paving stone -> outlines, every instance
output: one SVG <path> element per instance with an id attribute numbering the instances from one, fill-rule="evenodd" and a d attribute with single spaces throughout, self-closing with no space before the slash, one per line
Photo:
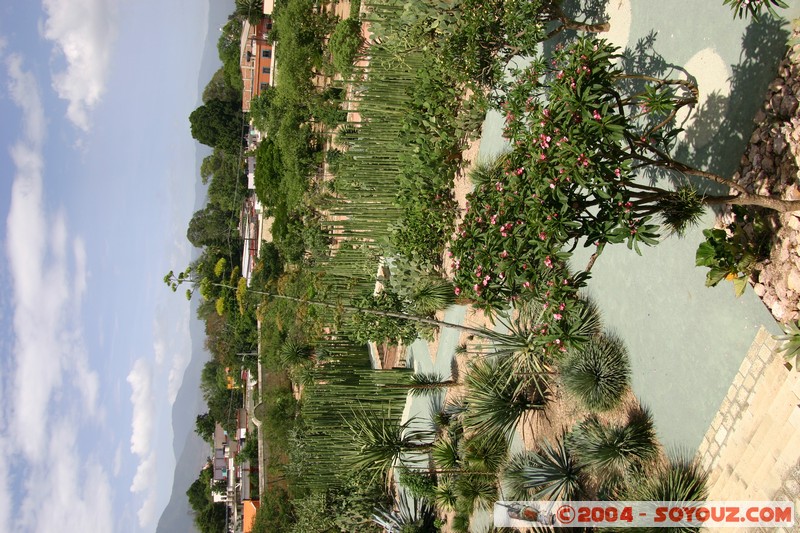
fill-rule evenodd
<path id="1" fill-rule="evenodd" d="M 742 384 L 744 380 L 744 376 L 740 373 L 737 372 L 732 383 L 732 388 L 738 389 Z"/>
<path id="2" fill-rule="evenodd" d="M 722 445 L 722 444 L 727 436 L 728 432 L 725 425 L 723 423 L 723 426 L 718 429 L 716 434 L 715 437 L 715 441 L 717 445 Z"/>
<path id="3" fill-rule="evenodd" d="M 743 385 L 745 389 L 752 391 L 754 386 L 756 382 L 756 380 L 754 376 L 748 374 L 746 378 L 744 380 Z"/>
<path id="4" fill-rule="evenodd" d="M 767 362 L 771 361 L 773 356 L 773 352 L 771 348 L 766 345 L 762 345 L 758 352 L 758 356 L 762 361 Z"/>
<path id="5" fill-rule="evenodd" d="M 750 372 L 753 375 L 759 376 L 763 371 L 765 367 L 764 362 L 759 359 L 755 359 L 752 363 L 751 367 Z"/>
<path id="6" fill-rule="evenodd" d="M 752 366 L 752 359 L 746 358 L 745 358 L 742 363 L 739 369 L 739 373 L 743 375 L 743 376 L 747 376 L 750 372 L 750 370 Z"/>
<path id="7" fill-rule="evenodd" d="M 740 403 L 746 403 L 748 399 L 749 394 L 748 390 L 742 387 L 738 390 L 736 398 L 736 401 Z"/>
<path id="8" fill-rule="evenodd" d="M 713 456 L 717 456 L 718 453 L 720 448 L 719 443 L 715 441 L 710 444 L 709 449 L 709 453 Z M 718 435 L 720 431 L 725 431 L 724 428 L 720 428 L 720 430 L 718 430 Z M 724 435 L 723 438 L 724 440 Z"/>
<path id="9" fill-rule="evenodd" d="M 784 480 L 783 489 L 786 492 L 787 500 L 794 500 L 800 493 L 800 483 L 796 480 L 792 478 Z"/>
<path id="10" fill-rule="evenodd" d="M 730 408 L 729 412 L 735 421 L 741 411 L 741 406 L 737 403 L 733 403 Z"/>

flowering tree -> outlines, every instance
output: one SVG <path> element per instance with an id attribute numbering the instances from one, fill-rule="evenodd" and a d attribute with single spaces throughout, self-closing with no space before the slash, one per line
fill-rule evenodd
<path id="1" fill-rule="evenodd" d="M 557 323 L 568 311 L 577 291 L 584 284 L 594 260 L 606 244 L 623 243 L 640 253 L 640 245 L 655 245 L 662 224 L 679 233 L 700 217 L 706 205 L 724 203 L 760 206 L 781 211 L 800 210 L 800 202 L 755 194 L 733 181 L 674 160 L 668 152 L 678 130 L 671 125 L 678 110 L 697 101 L 697 88 L 690 82 L 679 79 L 661 79 L 623 73 L 613 62 L 615 49 L 604 41 L 585 37 L 564 48 L 557 49 L 550 61 L 540 58 L 514 73 L 514 80 L 505 87 L 502 107 L 507 117 L 504 135 L 512 144 L 510 153 L 476 173 L 476 189 L 468 198 L 469 206 L 453 248 L 456 292 L 490 306 L 527 293 L 544 300 Z M 565 264 L 576 244 L 597 247 L 585 271 L 571 274 Z M 679 184 L 673 188 L 661 187 L 635 179 L 646 169 L 665 169 L 675 174 Z M 690 176 L 729 187 L 732 194 L 717 196 L 700 192 L 684 178 Z"/>

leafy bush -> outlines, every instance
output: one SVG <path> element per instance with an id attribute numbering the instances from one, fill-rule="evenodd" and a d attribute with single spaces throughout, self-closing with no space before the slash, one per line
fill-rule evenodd
<path id="1" fill-rule="evenodd" d="M 427 472 L 421 472 L 404 469 L 400 471 L 399 480 L 400 484 L 406 488 L 412 496 L 419 498 L 433 499 L 435 494 L 436 481 L 434 476 Z"/>

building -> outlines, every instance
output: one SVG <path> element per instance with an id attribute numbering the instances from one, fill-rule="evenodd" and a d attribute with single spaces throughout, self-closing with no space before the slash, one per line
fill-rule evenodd
<path id="1" fill-rule="evenodd" d="M 250 110 L 250 101 L 274 83 L 274 67 L 273 46 L 268 40 L 268 35 L 272 28 L 272 18 L 266 15 L 257 25 L 253 25 L 246 21 L 243 26 L 240 44 L 240 67 L 244 86 L 242 98 L 242 110 L 246 112 Z"/>
<path id="2" fill-rule="evenodd" d="M 243 520 L 242 524 L 243 528 L 243 533 L 249 533 L 252 531 L 255 518 L 257 512 L 260 504 L 259 500 L 245 500 L 243 503 Z"/>

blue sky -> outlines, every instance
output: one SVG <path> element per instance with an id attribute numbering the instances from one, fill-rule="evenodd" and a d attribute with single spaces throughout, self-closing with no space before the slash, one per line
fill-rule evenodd
<path id="1" fill-rule="evenodd" d="M 196 145 L 190 135 L 188 116 L 198 102 L 198 73 L 208 25 L 208 1 L 196 0 L 46 0 L 4 2 L 0 8 L 0 173 L 0 236 L 3 250 L 0 256 L 0 396 L 0 531 L 153 531 L 170 494 L 175 460 L 172 449 L 171 409 L 191 355 L 188 301 L 164 287 L 163 274 L 188 265 L 191 250 L 184 233 L 194 206 Z"/>

